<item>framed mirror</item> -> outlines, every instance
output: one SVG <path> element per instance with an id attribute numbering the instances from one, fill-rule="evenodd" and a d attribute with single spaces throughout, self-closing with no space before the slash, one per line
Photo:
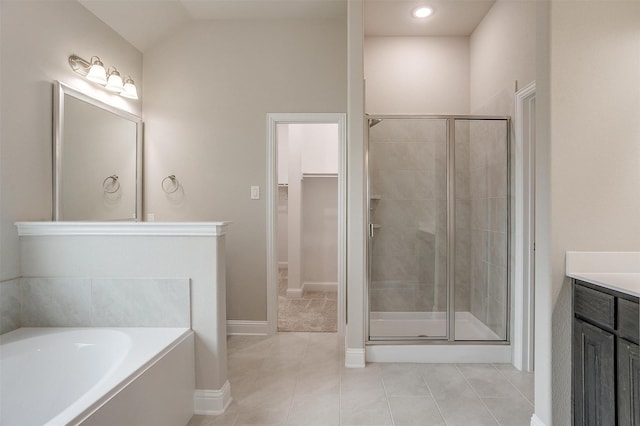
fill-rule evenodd
<path id="1" fill-rule="evenodd" d="M 142 179 L 142 121 L 140 117 L 97 100 L 62 83 L 56 82 L 54 89 L 53 220 L 59 221 L 141 221 Z"/>

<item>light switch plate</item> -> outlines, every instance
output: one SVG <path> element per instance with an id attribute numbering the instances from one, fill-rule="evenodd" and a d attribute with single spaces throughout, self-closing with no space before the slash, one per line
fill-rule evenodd
<path id="1" fill-rule="evenodd" d="M 251 186 L 251 199 L 254 200 L 259 200 L 260 198 L 260 187 L 258 186 Z"/>

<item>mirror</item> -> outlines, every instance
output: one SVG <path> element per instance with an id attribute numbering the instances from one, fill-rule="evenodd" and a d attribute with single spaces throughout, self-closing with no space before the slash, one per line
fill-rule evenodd
<path id="1" fill-rule="evenodd" d="M 57 81 L 54 91 L 54 182 L 53 219 L 57 221 L 94 221 L 141 220 L 141 174 L 142 120 L 137 116 L 104 103 Z"/>

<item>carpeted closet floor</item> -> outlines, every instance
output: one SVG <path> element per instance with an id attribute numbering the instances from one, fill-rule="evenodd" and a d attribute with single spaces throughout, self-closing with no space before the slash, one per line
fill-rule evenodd
<path id="1" fill-rule="evenodd" d="M 337 332 L 337 293 L 333 292 L 306 291 L 301 298 L 295 298 L 287 297 L 286 293 L 288 278 L 287 269 L 279 269 L 278 319 L 278 332 Z"/>

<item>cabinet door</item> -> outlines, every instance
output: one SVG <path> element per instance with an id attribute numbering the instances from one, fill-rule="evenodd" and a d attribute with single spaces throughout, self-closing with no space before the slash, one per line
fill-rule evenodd
<path id="1" fill-rule="evenodd" d="M 618 417 L 620 426 L 640 426 L 640 353 L 639 346 L 622 339 L 618 339 L 618 357 L 617 361 L 618 369 Z"/>
<path id="2" fill-rule="evenodd" d="M 574 397 L 573 406 L 573 425 L 578 426 L 615 426 L 616 422 L 615 387 L 615 360 L 614 335 L 578 319 L 573 319 L 573 393 Z"/>

